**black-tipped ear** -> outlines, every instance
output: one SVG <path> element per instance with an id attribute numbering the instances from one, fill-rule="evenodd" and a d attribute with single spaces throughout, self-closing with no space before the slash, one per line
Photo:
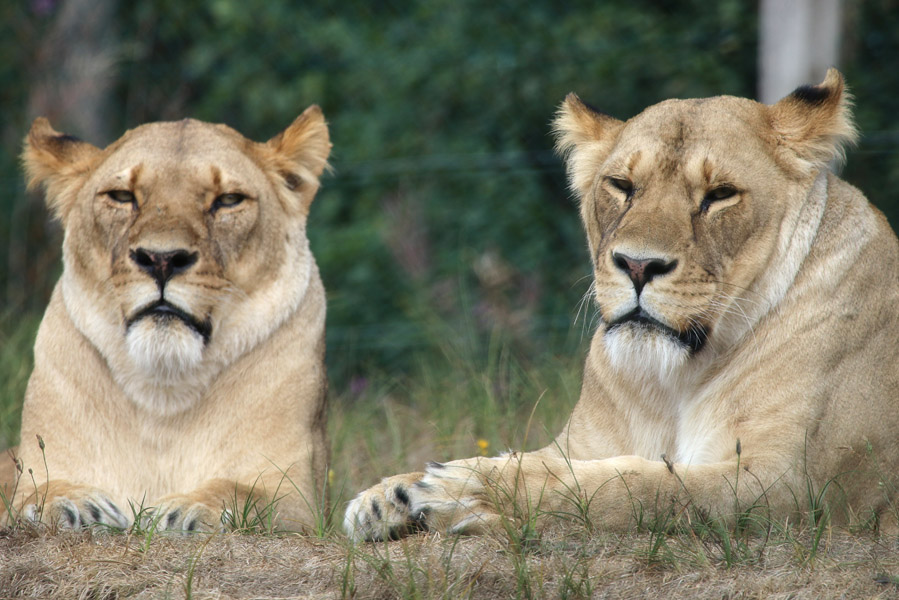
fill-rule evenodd
<path id="1" fill-rule="evenodd" d="M 33 123 L 30 131 L 25 139 L 22 157 L 28 189 L 45 188 L 46 203 L 53 213 L 64 222 L 74 200 L 74 186 L 85 173 L 89 172 L 101 151 L 94 146 L 77 138 L 55 131 L 46 118 L 38 117 Z"/>
<path id="2" fill-rule="evenodd" d="M 856 142 L 858 135 L 851 115 L 851 96 L 845 88 L 843 77 L 836 69 L 830 68 L 822 84 L 800 86 L 789 95 L 770 107 L 771 123 L 778 137 L 779 145 L 810 166 L 820 166 L 835 158 L 841 159 L 844 154 L 844 145 Z"/>
<path id="3" fill-rule="evenodd" d="M 608 155 L 624 125 L 621 121 L 585 104 L 575 93 L 570 93 L 562 103 L 553 122 L 553 129 L 556 139 L 556 150 L 565 160 L 571 188 L 580 195 L 585 194 L 592 181 L 600 162 Z"/>

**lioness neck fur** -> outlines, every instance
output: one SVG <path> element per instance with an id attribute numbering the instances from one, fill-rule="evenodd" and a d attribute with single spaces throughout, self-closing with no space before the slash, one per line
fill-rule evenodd
<path id="1" fill-rule="evenodd" d="M 30 187 L 44 187 L 48 204 L 64 226 L 63 272 L 37 334 L 34 370 L 29 381 L 23 411 L 19 458 L 27 476 L 19 478 L 15 506 L 24 517 L 73 528 L 97 523 L 127 528 L 140 510 L 162 530 L 219 529 L 246 510 L 268 524 L 291 530 L 311 527 L 322 505 L 327 457 L 324 350 L 325 295 L 306 235 L 306 218 L 330 150 L 328 131 L 320 110 L 313 105 L 268 143 L 253 143 L 229 127 L 190 120 L 142 125 L 102 150 L 52 129 L 46 119 L 37 119 L 25 141 L 23 157 Z"/>
<path id="2" fill-rule="evenodd" d="M 624 123 L 592 109 L 570 94 L 555 120 L 559 150 L 566 160 L 571 187 L 578 197 L 594 272 L 594 294 L 601 320 L 587 356 L 581 396 L 564 430 L 549 447 L 534 452 L 429 465 L 425 472 L 387 478 L 349 503 L 344 524 L 356 539 L 393 537 L 422 523 L 430 528 L 477 533 L 518 512 L 509 505 L 514 502 L 538 515 L 583 514 L 598 526 L 624 530 L 638 514 L 648 520 L 695 509 L 706 517 L 731 519 L 748 509 L 778 520 L 808 508 L 809 495 L 825 490 L 836 519 L 895 526 L 894 479 L 899 462 L 899 245 L 885 218 L 854 188 L 828 172 L 827 165 L 856 136 L 841 75 L 831 69 L 821 85 L 803 87 L 771 107 L 734 97 L 665 101 Z"/>

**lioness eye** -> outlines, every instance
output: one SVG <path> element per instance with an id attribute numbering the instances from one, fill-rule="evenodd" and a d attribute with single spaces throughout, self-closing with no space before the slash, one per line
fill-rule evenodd
<path id="1" fill-rule="evenodd" d="M 712 203 L 730 198 L 737 194 L 736 188 L 728 185 L 724 185 L 715 188 L 707 192 L 702 202 L 701 207 L 702 211 L 707 210 Z"/>
<path id="2" fill-rule="evenodd" d="M 633 185 L 631 181 L 623 178 L 609 177 L 608 180 L 611 184 L 615 188 L 629 196 L 633 191 Z"/>
<path id="3" fill-rule="evenodd" d="M 710 191 L 707 195 L 708 198 L 712 200 L 722 200 L 733 196 L 736 192 L 735 188 L 728 186 L 721 186 Z"/>
<path id="4" fill-rule="evenodd" d="M 129 191 L 125 190 L 111 190 L 104 193 L 115 202 L 122 203 L 135 203 L 135 197 L 133 193 Z"/>
<path id="5" fill-rule="evenodd" d="M 218 196 L 214 201 L 212 207 L 213 210 L 224 207 L 232 207 L 237 205 L 244 201 L 247 197 L 239 193 L 227 193 Z"/>

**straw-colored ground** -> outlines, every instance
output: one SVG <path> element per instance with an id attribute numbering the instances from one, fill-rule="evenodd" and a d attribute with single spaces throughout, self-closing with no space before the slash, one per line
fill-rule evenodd
<path id="1" fill-rule="evenodd" d="M 558 357 L 544 356 L 537 365 L 516 361 L 499 345 L 483 353 L 447 348 L 440 360 L 424 366 L 414 379 L 371 375 L 332 395 L 330 415 L 333 520 L 319 538 L 265 533 L 162 537 L 145 531 L 60 533 L 25 525 L 0 531 L 0 599 L 16 597 L 107 599 L 123 598 L 715 598 L 899 598 L 899 540 L 864 531 L 851 533 L 829 527 L 826 520 L 811 525 L 807 516 L 795 525 L 759 522 L 751 535 L 698 522 L 667 529 L 678 533 L 659 534 L 644 530 L 621 536 L 590 529 L 591 523 L 564 522 L 538 536 L 520 522 L 485 538 L 457 538 L 423 534 L 397 542 L 351 545 L 338 527 L 347 499 L 385 475 L 420 469 L 424 462 L 499 452 L 507 447 L 534 449 L 548 443 L 563 424 L 578 395 L 582 355 L 576 348 Z M 0 343 L 0 366 L 8 389 L 0 402 L 0 435 L 10 441 L 17 428 L 18 406 L 29 369 L 12 361 L 13 355 L 27 356 L 29 337 L 23 334 L 16 350 Z"/>
<path id="2" fill-rule="evenodd" d="M 354 548 L 337 535 L 325 539 L 248 535 L 140 538 L 135 536 L 81 533 L 53 535 L 24 531 L 0 533 L 0 597 L 109 598 L 595 598 L 898 598 L 899 592 L 899 548 L 895 540 L 833 532 L 819 554 L 810 560 L 802 543 L 752 541 L 757 547 L 745 560 L 728 568 L 711 548 L 698 553 L 689 540 L 668 539 L 662 553 L 653 555 L 651 534 L 620 536 L 596 535 L 565 540 L 557 531 L 518 549 L 503 539 L 446 538 L 425 535 L 387 544 L 364 544 Z"/>

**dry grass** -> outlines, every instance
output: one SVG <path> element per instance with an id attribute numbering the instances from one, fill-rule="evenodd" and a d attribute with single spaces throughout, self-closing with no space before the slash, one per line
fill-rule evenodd
<path id="1" fill-rule="evenodd" d="M 523 554 L 515 554 L 501 538 L 452 538 L 424 535 L 386 544 L 364 544 L 354 547 L 339 535 L 326 537 L 228 535 L 154 538 L 148 545 L 140 537 L 86 532 L 55 534 L 24 530 L 0 534 L 0 597 L 107 598 L 507 598 L 839 598 L 899 598 L 899 545 L 868 534 L 854 535 L 833 531 L 825 552 L 812 564 L 803 564 L 791 543 L 767 543 L 756 562 L 727 568 L 714 564 L 667 563 L 648 560 L 644 550 L 651 544 L 650 534 L 608 535 L 566 538 L 559 531 L 547 533 Z"/>
<path id="2" fill-rule="evenodd" d="M 579 391 L 582 354 L 575 351 L 561 358 L 543 357 L 539 365 L 517 363 L 498 346 L 479 360 L 464 352 L 446 352 L 442 364 L 423 368 L 417 377 L 404 380 L 372 375 L 333 396 L 331 410 L 333 521 L 321 537 L 253 534 L 156 536 L 138 530 L 129 534 L 92 531 L 59 533 L 24 525 L 0 532 L 0 599 L 13 597 L 94 598 L 645 598 L 899 598 L 899 540 L 867 532 L 849 533 L 826 526 L 768 524 L 766 530 L 751 534 L 708 528 L 668 533 L 641 531 L 619 536 L 590 530 L 589 523 L 565 523 L 539 535 L 512 527 L 483 538 L 461 538 L 424 534 L 387 544 L 350 544 L 338 528 L 347 499 L 385 475 L 420 469 L 426 461 L 496 453 L 508 447 L 532 449 L 546 444 L 563 425 Z M 15 417 L 9 401 L 0 416 Z"/>

